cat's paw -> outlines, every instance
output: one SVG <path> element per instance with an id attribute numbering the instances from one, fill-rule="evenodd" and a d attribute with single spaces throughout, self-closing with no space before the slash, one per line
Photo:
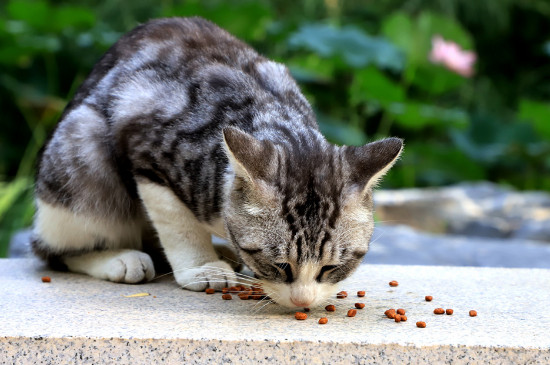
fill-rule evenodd
<path id="1" fill-rule="evenodd" d="M 155 272 L 153 262 L 150 256 L 143 252 L 131 250 L 132 251 L 125 251 L 111 258 L 106 264 L 107 279 L 114 282 L 130 283 L 132 284 L 151 280 L 155 276 Z"/>
<path id="2" fill-rule="evenodd" d="M 174 274 L 177 283 L 185 289 L 196 291 L 202 291 L 208 288 L 213 288 L 216 290 L 220 290 L 225 287 L 235 286 L 236 278 L 235 273 L 229 264 L 224 261 L 214 261 L 198 267 L 186 269 L 175 273 Z"/>

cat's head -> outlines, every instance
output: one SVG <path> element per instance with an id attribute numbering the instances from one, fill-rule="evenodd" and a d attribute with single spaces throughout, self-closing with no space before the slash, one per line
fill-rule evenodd
<path id="1" fill-rule="evenodd" d="M 338 283 L 349 276 L 361 262 L 368 249 L 374 226 L 373 213 L 372 188 L 397 160 L 403 148 L 403 142 L 395 137 L 375 142 L 359 147 L 339 147 L 328 144 L 320 137 L 285 145 L 259 140 L 235 128 L 225 128 L 224 133 L 225 149 L 235 176 L 226 190 L 225 223 L 228 236 L 246 265 L 262 280 L 265 291 L 279 304 L 290 307 L 308 307 L 323 304 L 329 296 L 334 295 L 338 288 Z"/>

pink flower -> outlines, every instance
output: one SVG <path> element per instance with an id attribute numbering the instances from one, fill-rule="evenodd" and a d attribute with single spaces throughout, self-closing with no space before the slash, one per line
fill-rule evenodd
<path id="1" fill-rule="evenodd" d="M 432 49 L 429 57 L 431 61 L 436 64 L 441 64 L 450 70 L 465 77 L 469 77 L 473 75 L 474 72 L 473 67 L 477 57 L 474 52 L 462 50 L 459 45 L 451 41 L 447 42 L 439 35 L 437 35 L 432 38 Z"/>

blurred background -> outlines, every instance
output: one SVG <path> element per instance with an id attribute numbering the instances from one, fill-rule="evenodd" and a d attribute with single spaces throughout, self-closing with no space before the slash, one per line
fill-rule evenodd
<path id="1" fill-rule="evenodd" d="M 9 239 L 14 232 L 31 224 L 33 213 L 32 193 L 34 166 L 36 156 L 66 104 L 98 59 L 120 36 L 140 23 L 156 17 L 198 15 L 211 20 L 247 42 L 268 57 L 287 64 L 316 111 L 321 130 L 333 143 L 357 145 L 386 136 L 399 136 L 406 140 L 404 157 L 387 177 L 381 187 L 388 189 L 445 186 L 467 181 L 488 181 L 520 191 L 550 191 L 550 2 L 546 0 L 510 0 L 488 1 L 456 0 L 371 0 L 185 1 L 3 0 L 0 6 L 0 256 L 7 256 Z"/>

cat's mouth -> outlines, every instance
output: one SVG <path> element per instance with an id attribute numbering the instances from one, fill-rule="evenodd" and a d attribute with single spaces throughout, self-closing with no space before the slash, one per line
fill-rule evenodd
<path id="1" fill-rule="evenodd" d="M 335 293 L 337 288 L 335 284 L 322 284 L 318 283 L 304 284 L 289 284 L 264 281 L 262 286 L 267 295 L 276 303 L 285 307 L 292 308 L 305 308 L 316 307 L 325 303 L 329 297 Z"/>

